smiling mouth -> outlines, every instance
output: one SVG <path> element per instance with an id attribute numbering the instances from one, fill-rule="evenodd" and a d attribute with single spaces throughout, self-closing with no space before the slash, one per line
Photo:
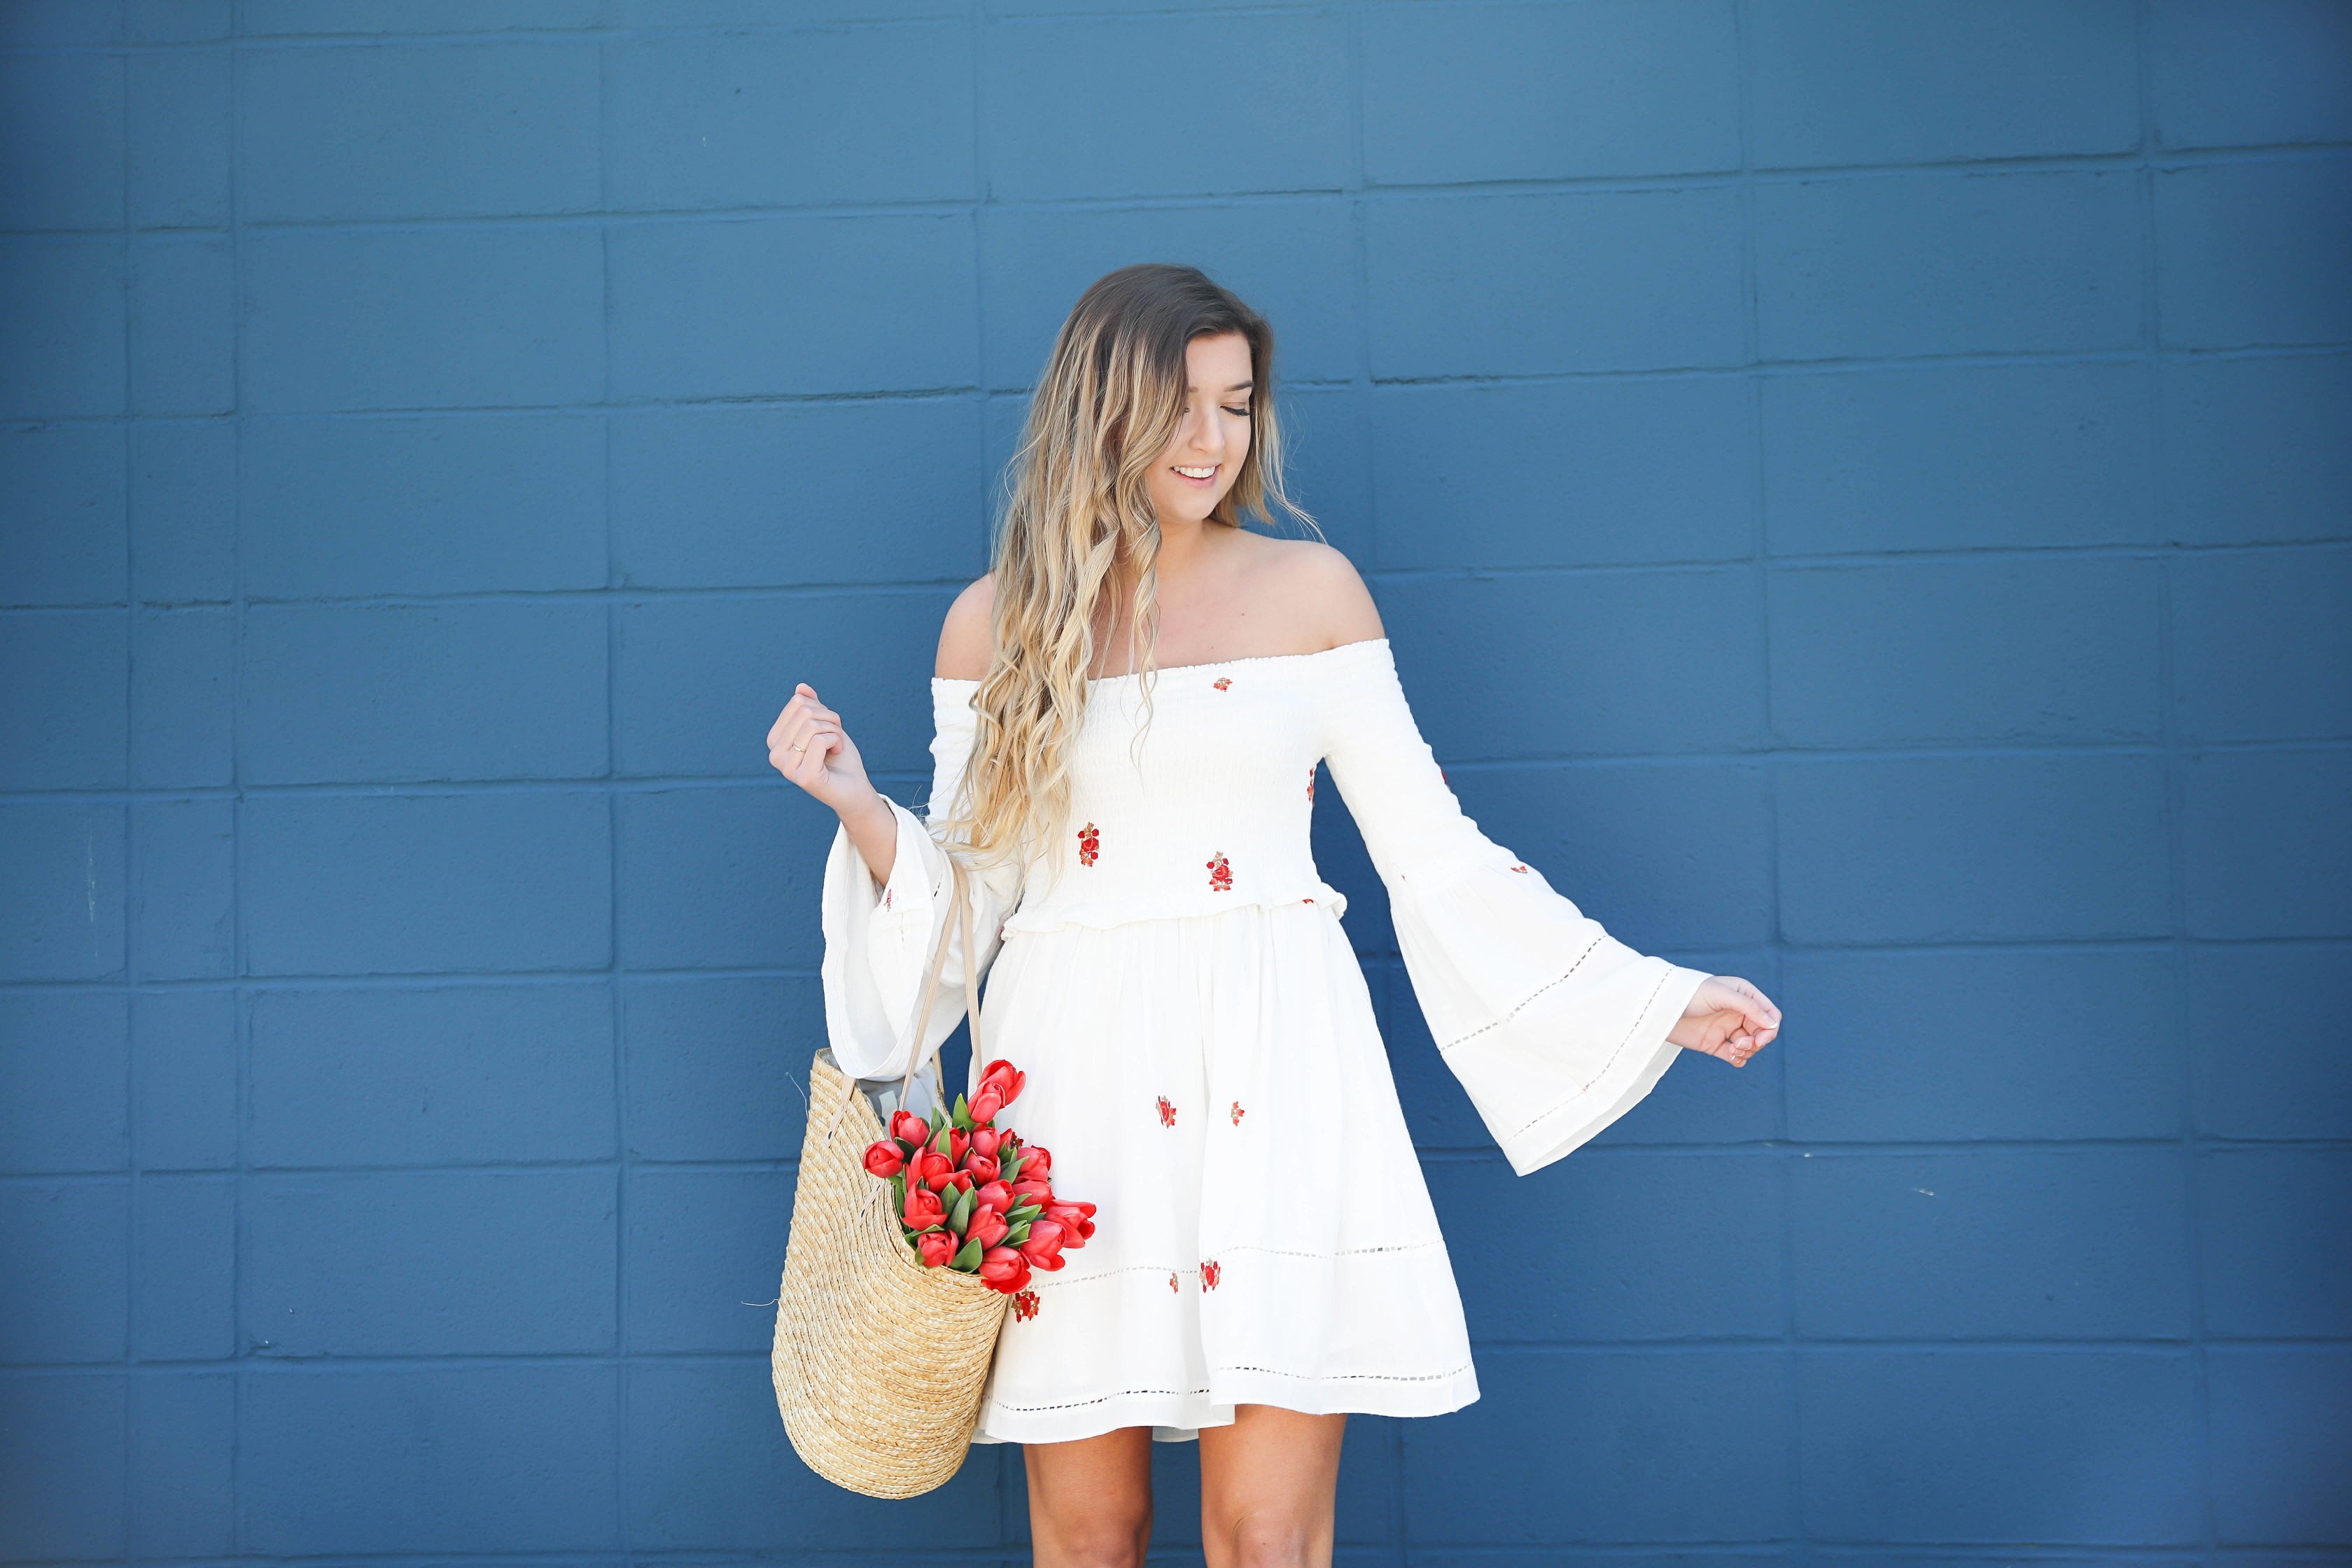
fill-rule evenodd
<path id="1" fill-rule="evenodd" d="M 1181 476 L 1195 482 L 1204 483 L 1213 480 L 1218 470 L 1216 465 L 1202 467 L 1190 467 L 1171 464 L 1171 468 Z"/>

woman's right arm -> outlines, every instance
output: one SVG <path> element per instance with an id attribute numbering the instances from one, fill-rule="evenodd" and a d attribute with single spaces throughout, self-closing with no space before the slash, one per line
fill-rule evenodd
<path id="1" fill-rule="evenodd" d="M 771 763 L 788 780 L 835 810 L 851 841 L 877 882 L 887 882 L 895 861 L 898 824 L 887 802 L 869 782 L 858 752 L 846 734 L 839 715 L 824 704 L 811 686 L 801 683 L 767 735 Z"/>
<path id="2" fill-rule="evenodd" d="M 837 714 L 803 684 L 769 733 L 772 762 L 787 779 L 835 809 L 841 824 L 827 858 L 820 902 L 824 947 L 822 977 L 828 1033 L 835 1061 L 860 1079 L 896 1078 L 935 1048 L 961 1017 L 963 968 L 984 975 L 998 948 L 1000 921 L 1018 900 L 1020 875 L 1012 867 L 974 868 L 969 881 L 977 952 L 964 953 L 953 915 L 948 851 L 931 825 L 875 791 Z M 972 680 L 959 673 L 964 655 L 954 647 L 960 625 L 978 619 L 985 656 L 988 606 L 983 585 L 974 585 L 950 613 L 940 646 L 941 679 L 934 680 L 931 801 L 936 812 L 954 798 L 973 742 Z M 913 1017 L 932 952 L 947 948 L 940 994 L 919 1027 Z"/>

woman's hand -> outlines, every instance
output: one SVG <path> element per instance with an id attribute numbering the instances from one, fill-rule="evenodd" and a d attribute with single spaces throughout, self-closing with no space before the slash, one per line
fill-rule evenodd
<path id="1" fill-rule="evenodd" d="M 844 730 L 839 716 L 822 703 L 813 688 L 801 683 L 766 737 L 770 761 L 785 778 L 839 813 L 862 805 L 875 792 L 864 770 L 861 755 Z"/>
<path id="2" fill-rule="evenodd" d="M 771 763 L 785 778 L 835 811 L 871 872 L 878 879 L 887 880 L 895 859 L 897 830 L 895 815 L 868 780 L 859 752 L 845 731 L 839 715 L 823 704 L 813 688 L 803 682 L 766 737 Z"/>
<path id="3" fill-rule="evenodd" d="M 1675 1045 L 1720 1058 L 1737 1067 L 1744 1067 L 1751 1056 L 1776 1037 L 1780 1022 L 1780 1009 L 1746 980 L 1729 976 L 1711 976 L 1697 988 L 1667 1038 Z"/>

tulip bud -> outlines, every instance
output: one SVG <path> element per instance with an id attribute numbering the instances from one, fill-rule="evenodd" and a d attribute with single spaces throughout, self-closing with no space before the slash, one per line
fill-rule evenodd
<path id="1" fill-rule="evenodd" d="M 971 1103 L 970 1115 L 975 1122 L 984 1123 L 991 1121 L 1003 1107 L 1003 1100 L 992 1088 L 983 1088 Z"/>
<path id="2" fill-rule="evenodd" d="M 953 1257 L 957 1247 L 954 1238 L 944 1232 L 933 1231 L 917 1237 L 917 1245 L 919 1256 L 925 1266 L 936 1268 L 945 1267 Z"/>
<path id="3" fill-rule="evenodd" d="M 944 1222 L 945 1208 L 939 1196 L 926 1188 L 913 1187 L 908 1192 L 902 1213 L 902 1220 L 908 1229 L 919 1232 Z"/>
<path id="4" fill-rule="evenodd" d="M 999 1213 L 993 1210 L 982 1209 L 976 1213 L 969 1224 L 966 1236 L 968 1241 L 976 1241 L 984 1248 L 994 1247 L 1004 1238 L 1010 1227 Z"/>
<path id="5" fill-rule="evenodd" d="M 864 1154 L 864 1166 L 873 1175 L 887 1178 L 898 1173 L 904 1163 L 903 1152 L 896 1142 L 887 1139 L 878 1141 L 868 1146 Z"/>
<path id="6" fill-rule="evenodd" d="M 993 1127 L 975 1129 L 971 1136 L 971 1148 L 975 1153 L 993 1159 L 997 1158 L 1006 1136 Z"/>
<path id="7" fill-rule="evenodd" d="M 936 1191 L 945 1185 L 954 1169 L 946 1155 L 926 1148 L 908 1163 L 908 1173 L 911 1181 Z"/>
<path id="8" fill-rule="evenodd" d="M 1013 1205 L 1012 1190 L 1001 1181 L 988 1182 L 977 1189 L 976 1202 L 980 1206 L 992 1209 L 1001 1213 L 1007 1211 Z"/>
<path id="9" fill-rule="evenodd" d="M 986 1154 L 975 1152 L 967 1158 L 963 1169 L 983 1184 L 995 1182 L 1001 1174 L 998 1162 Z"/>
<path id="10" fill-rule="evenodd" d="M 1030 1279 L 1030 1264 L 1017 1249 L 1000 1246 L 985 1250 L 979 1270 L 980 1278 L 992 1289 L 1009 1295 L 1025 1287 Z"/>
<path id="11" fill-rule="evenodd" d="M 893 1114 L 890 1130 L 891 1136 L 912 1148 L 918 1148 L 927 1142 L 930 1135 L 929 1125 L 923 1119 L 903 1110 Z"/>
<path id="12" fill-rule="evenodd" d="M 1032 1143 L 1024 1146 L 1024 1172 L 1026 1176 L 1050 1179 L 1052 1159 L 1050 1151 L 1042 1145 Z"/>
<path id="13" fill-rule="evenodd" d="M 1017 1250 L 1035 1268 L 1046 1271 L 1057 1270 L 1066 1264 L 1060 1254 L 1064 1242 L 1063 1227 L 1050 1220 L 1041 1219 L 1032 1223 L 1027 1236 Z"/>

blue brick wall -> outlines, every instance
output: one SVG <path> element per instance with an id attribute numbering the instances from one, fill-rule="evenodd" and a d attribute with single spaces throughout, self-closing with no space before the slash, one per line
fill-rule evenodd
<path id="1" fill-rule="evenodd" d="M 884 1506 L 815 1482 L 783 1444 L 763 1357 L 818 1016 L 814 893 L 829 821 L 766 769 L 761 736 L 795 679 L 826 691 L 892 789 L 921 787 L 931 639 L 947 597 L 983 563 L 989 489 L 1056 321 L 1092 277 L 1146 258 L 1205 264 L 1276 321 L 1302 497 L 1372 582 L 1425 727 L 1473 813 L 1633 942 L 1771 988 L 1792 1023 L 1751 1072 L 1692 1060 L 1588 1152 L 1516 1181 L 1430 1048 L 1363 851 L 1335 803 L 1317 829 L 1366 961 L 1463 1286 L 1486 1396 L 1450 1418 L 1350 1424 L 1340 1552 L 1351 1563 L 2318 1562 L 2352 1560 L 2352 8 L 2338 0 L 1357 1 L 1199 9 L 1113 0 L 8 0 L 0 37 L 0 1562 L 1022 1562 L 1020 1457 L 987 1448 L 937 1495 Z M 1198 1557 L 1192 1452 L 1158 1453 L 1165 1556 Z"/>

